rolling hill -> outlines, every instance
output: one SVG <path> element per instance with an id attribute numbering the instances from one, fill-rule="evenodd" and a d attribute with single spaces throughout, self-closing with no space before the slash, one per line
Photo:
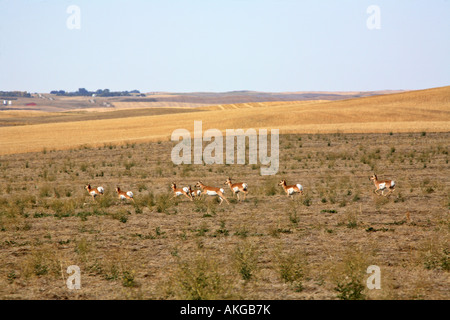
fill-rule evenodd
<path id="1" fill-rule="evenodd" d="M 6 154 L 39 151 L 45 149 L 67 149 L 87 145 L 95 146 L 113 143 L 140 142 L 162 140 L 168 140 L 175 129 L 184 128 L 193 132 L 194 121 L 203 120 L 203 129 L 216 128 L 220 130 L 246 128 L 255 128 L 280 129 L 280 133 L 322 133 L 345 132 L 351 133 L 408 132 L 419 132 L 423 131 L 446 132 L 450 130 L 450 86 L 429 89 L 332 101 L 274 101 L 243 103 L 229 105 L 217 104 L 212 106 L 191 108 L 186 109 L 196 112 L 188 112 L 181 108 L 170 108 L 157 114 L 146 114 L 141 110 L 130 116 L 130 110 L 117 111 L 113 114 L 94 112 L 87 116 L 73 113 L 58 117 L 53 113 L 29 118 L 28 125 L 21 125 L 0 127 L 0 154 Z M 8 118 L 11 123 L 17 121 L 19 125 L 22 115 L 11 115 L 6 112 L 0 116 L 0 120 Z M 44 123 L 43 119 L 51 115 L 54 117 L 52 123 Z"/>

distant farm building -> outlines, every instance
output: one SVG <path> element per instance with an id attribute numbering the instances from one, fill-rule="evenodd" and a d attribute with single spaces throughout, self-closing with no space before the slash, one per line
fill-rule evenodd
<path id="1" fill-rule="evenodd" d="M 33 102 L 29 103 L 27 103 L 26 106 L 36 106 L 37 104 Z"/>
<path id="2" fill-rule="evenodd" d="M 10 100 L 3 100 L 3 105 L 12 105 L 12 101 Z"/>

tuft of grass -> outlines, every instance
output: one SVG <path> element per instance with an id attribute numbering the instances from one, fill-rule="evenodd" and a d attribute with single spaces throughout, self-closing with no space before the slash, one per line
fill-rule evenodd
<path id="1" fill-rule="evenodd" d="M 365 300 L 365 285 L 364 281 L 368 264 L 362 252 L 355 248 L 349 248 L 344 255 L 342 261 L 336 264 L 332 271 L 334 277 L 333 281 L 335 285 L 334 289 L 337 293 L 337 298 L 343 300 Z"/>
<path id="2" fill-rule="evenodd" d="M 196 235 L 199 237 L 205 236 L 206 234 L 209 230 L 209 229 L 206 223 L 205 222 L 201 222 L 203 223 L 199 226 L 199 228 L 194 231 L 196 231 Z"/>
<path id="3" fill-rule="evenodd" d="M 330 209 L 323 209 L 322 208 L 321 213 L 337 213 L 337 210 L 332 209 L 328 210 Z"/>
<path id="4" fill-rule="evenodd" d="M 173 290 L 177 298 L 185 300 L 212 300 L 226 298 L 228 295 L 228 288 L 224 276 L 219 271 L 218 264 L 211 259 L 204 257 L 198 257 L 193 261 L 189 261 L 179 262 L 174 281 L 176 285 Z"/>
<path id="5" fill-rule="evenodd" d="M 131 215 L 131 212 L 127 210 L 123 209 L 116 212 L 111 215 L 113 219 L 115 219 L 121 222 L 122 223 L 126 223 L 128 220 L 128 216 Z"/>
<path id="6" fill-rule="evenodd" d="M 134 272 L 126 270 L 122 272 L 122 285 L 125 287 L 137 287 L 138 285 L 138 284 L 135 279 Z"/>
<path id="7" fill-rule="evenodd" d="M 115 203 L 115 197 L 109 192 L 108 192 L 103 195 L 96 197 L 96 201 L 99 207 L 102 208 L 108 208 L 114 205 Z"/>
<path id="8" fill-rule="evenodd" d="M 56 257 L 53 249 L 48 247 L 38 248 L 37 247 L 32 250 L 30 255 L 20 264 L 21 269 L 20 276 L 23 276 L 25 278 L 29 278 L 33 276 L 39 277 L 48 276 L 54 276 L 59 274 L 60 270 L 60 261 Z"/>
<path id="9" fill-rule="evenodd" d="M 91 246 L 87 239 L 84 237 L 77 241 L 76 240 L 74 251 L 84 260 L 86 260 L 87 254 L 90 252 Z"/>
<path id="10" fill-rule="evenodd" d="M 156 204 L 155 199 L 154 193 L 150 191 L 145 194 L 140 195 L 140 197 L 135 200 L 137 205 L 151 209 Z"/>
<path id="11" fill-rule="evenodd" d="M 312 197 L 307 193 L 303 196 L 302 201 L 303 205 L 307 206 L 307 207 L 311 206 L 312 202 Z"/>
<path id="12" fill-rule="evenodd" d="M 426 270 L 437 270 L 450 271 L 450 249 L 444 238 L 444 240 L 437 237 L 433 237 L 432 239 L 427 239 L 421 246 L 421 259 Z"/>
<path id="13" fill-rule="evenodd" d="M 51 195 L 51 187 L 48 185 L 46 184 L 40 187 L 40 189 L 39 194 L 40 198 L 50 197 Z"/>
<path id="14" fill-rule="evenodd" d="M 257 252 L 255 246 L 248 242 L 244 242 L 246 243 L 236 245 L 233 254 L 234 263 L 235 267 L 243 280 L 248 281 L 254 277 L 257 266 Z"/>
<path id="15" fill-rule="evenodd" d="M 173 209 L 172 211 L 168 210 L 173 206 L 173 203 L 171 199 L 171 196 L 167 194 L 162 194 L 158 196 L 157 197 L 155 203 L 157 212 L 162 213 L 170 214 L 173 213 Z"/>
<path id="16" fill-rule="evenodd" d="M 225 226 L 225 222 L 226 221 L 222 220 L 220 222 L 220 228 L 215 231 L 215 235 L 220 236 L 227 236 L 229 235 L 229 231 Z"/>
<path id="17" fill-rule="evenodd" d="M 278 271 L 281 279 L 286 283 L 291 285 L 295 292 L 300 292 L 304 290 L 303 282 L 305 275 L 305 262 L 302 257 L 302 256 L 297 253 L 286 253 L 278 256 Z"/>

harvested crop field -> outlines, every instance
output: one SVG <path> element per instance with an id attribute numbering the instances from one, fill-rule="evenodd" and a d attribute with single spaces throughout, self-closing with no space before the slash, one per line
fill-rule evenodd
<path id="1" fill-rule="evenodd" d="M 167 141 L 74 147 L 64 150 L 43 149 L 38 152 L 4 155 L 0 156 L 0 260 L 0 297 L 4 299 L 350 299 L 449 299 L 450 207 L 449 132 L 399 132 L 377 133 L 287 134 L 280 136 L 280 168 L 275 176 L 260 176 L 260 165 L 173 165 L 170 156 L 174 143 Z M 171 198 L 170 183 L 193 187 L 198 180 L 210 185 L 223 187 L 230 204 L 220 204 L 212 197 L 191 201 L 184 197 Z M 394 179 L 396 190 L 387 197 L 374 195 L 374 184 L 368 178 L 374 172 L 382 179 Z M 250 185 L 247 200 L 237 202 L 224 182 L 228 178 Z M 65 284 L 69 275 L 66 271 L 70 265 L 79 265 L 81 272 L 81 290 L 69 290 Z M 381 271 L 381 289 L 370 290 L 366 285 L 367 267 L 377 265 Z M 283 178 L 290 184 L 302 183 L 305 192 L 289 200 L 278 183 Z M 135 202 L 120 201 L 113 190 L 116 186 L 133 191 Z M 105 194 L 92 199 L 84 188 L 88 184 L 105 187 Z"/>
<path id="2" fill-rule="evenodd" d="M 24 117 L 15 112 L 12 117 L 8 111 L 0 112 L 0 123 L 6 126 L 0 128 L 0 154 L 6 154 L 77 148 L 82 146 L 97 147 L 105 144 L 138 143 L 153 141 L 168 141 L 174 130 L 184 128 L 192 132 L 194 121 L 201 120 L 203 124 L 203 130 L 216 129 L 223 131 L 227 129 L 251 128 L 262 129 L 279 129 L 281 133 L 339 133 L 426 132 L 450 132 L 450 86 L 445 87 L 336 101 L 303 101 L 259 102 L 192 108 L 133 109 L 85 114 L 67 113 L 46 116 Z M 50 124 L 44 119 L 54 119 Z"/>

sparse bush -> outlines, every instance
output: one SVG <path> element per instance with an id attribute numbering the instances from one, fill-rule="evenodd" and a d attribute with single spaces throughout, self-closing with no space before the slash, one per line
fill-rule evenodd
<path id="1" fill-rule="evenodd" d="M 138 205 L 140 206 L 144 206 L 151 209 L 154 205 L 155 207 L 155 197 L 153 193 L 153 192 L 150 191 L 145 194 L 140 195 L 140 197 L 135 200 Z"/>
<path id="2" fill-rule="evenodd" d="M 76 242 L 75 246 L 74 251 L 84 259 L 85 259 L 87 255 L 90 250 L 90 245 L 88 241 L 84 236 L 83 238 L 82 238 Z"/>
<path id="3" fill-rule="evenodd" d="M 297 225 L 299 221 L 299 218 L 296 211 L 294 210 L 290 210 L 289 213 L 288 212 L 290 222 L 294 224 L 295 225 Z"/>
<path id="4" fill-rule="evenodd" d="M 112 214 L 112 218 L 117 220 L 123 223 L 126 223 L 128 221 L 128 217 L 131 213 L 128 211 L 124 209 L 120 210 L 119 211 Z"/>
<path id="5" fill-rule="evenodd" d="M 54 276 L 59 274 L 60 270 L 60 261 L 56 258 L 53 250 L 49 248 L 46 247 L 42 248 L 34 248 L 30 255 L 28 255 L 21 265 L 21 271 L 20 275 L 26 277 L 24 278 L 29 278 L 33 276 L 41 277 L 44 276 Z"/>
<path id="6" fill-rule="evenodd" d="M 195 259 L 197 260 L 186 262 L 179 262 L 176 274 L 174 275 L 177 289 L 176 295 L 181 299 L 192 300 L 212 300 L 226 298 L 228 294 L 228 289 L 223 275 L 219 273 L 218 266 L 213 260 L 204 257 L 200 257 Z"/>
<path id="7" fill-rule="evenodd" d="M 438 270 L 450 271 L 450 249 L 444 238 L 444 240 L 437 237 L 433 238 L 425 241 L 421 246 L 421 258 L 423 262 L 424 267 L 429 270 L 437 269 Z"/>
<path id="8" fill-rule="evenodd" d="M 120 273 L 119 268 L 116 264 L 112 264 L 107 268 L 103 268 L 104 270 L 104 277 L 105 279 L 110 281 L 114 281 L 119 279 L 119 275 Z"/>
<path id="9" fill-rule="evenodd" d="M 138 285 L 135 279 L 134 272 L 131 272 L 127 270 L 124 270 L 122 274 L 122 285 L 125 287 L 137 287 Z"/>
<path id="10" fill-rule="evenodd" d="M 126 170 L 129 170 L 127 171 L 132 170 L 130 169 L 136 165 L 134 161 L 126 161 L 124 164 Z"/>
<path id="11" fill-rule="evenodd" d="M 200 237 L 205 236 L 206 234 L 209 230 L 208 226 L 207 225 L 205 222 L 201 222 L 203 223 L 199 226 L 199 228 L 194 231 L 196 231 L 196 235 Z"/>
<path id="12" fill-rule="evenodd" d="M 299 292 L 303 290 L 303 283 L 305 272 L 304 262 L 302 259 L 301 255 L 288 253 L 281 255 L 278 259 L 278 270 L 281 278 L 284 282 L 288 283 L 293 287 L 296 292 Z"/>
<path id="13" fill-rule="evenodd" d="M 303 205 L 307 206 L 311 206 L 312 202 L 312 198 L 311 197 L 307 192 L 302 198 L 302 201 Z"/>
<path id="14" fill-rule="evenodd" d="M 171 212 L 168 210 L 172 207 L 173 203 L 171 199 L 171 196 L 167 194 L 162 194 L 158 196 L 157 196 L 155 204 L 156 204 L 156 206 L 157 212 L 162 213 L 170 214 Z"/>
<path id="15" fill-rule="evenodd" d="M 334 266 L 332 272 L 334 276 L 335 290 L 337 293 L 337 298 L 344 300 L 365 300 L 365 285 L 364 281 L 365 279 L 367 266 L 369 265 L 362 253 L 357 249 L 353 248 L 349 248 L 345 254 L 342 261 Z"/>
<path id="16" fill-rule="evenodd" d="M 40 187 L 39 195 L 41 198 L 50 197 L 51 195 L 51 187 L 48 185 L 46 184 Z"/>
<path id="17" fill-rule="evenodd" d="M 340 218 L 340 220 L 338 224 L 338 226 L 345 226 L 348 228 L 353 229 L 357 227 L 358 225 L 357 213 L 353 211 L 347 211 L 344 216 Z"/>
<path id="18" fill-rule="evenodd" d="M 229 230 L 225 227 L 225 221 L 223 220 L 221 221 L 220 222 L 220 228 L 215 231 L 215 234 L 219 236 L 221 235 L 226 236 L 230 235 L 229 234 Z"/>
<path id="19" fill-rule="evenodd" d="M 364 300 L 365 298 L 364 293 L 363 295 L 364 286 L 361 282 L 360 279 L 353 277 L 340 281 L 337 284 L 334 290 L 338 292 L 337 297 L 342 300 Z"/>
<path id="20" fill-rule="evenodd" d="M 247 242 L 246 243 L 237 245 L 233 253 L 233 255 L 235 266 L 242 278 L 242 279 L 247 281 L 253 278 L 256 270 L 257 264 L 257 254 L 256 250 L 254 246 Z"/>
<path id="21" fill-rule="evenodd" d="M 265 187 L 265 195 L 268 196 L 272 196 L 277 194 L 278 192 L 277 187 L 276 185 L 271 183 L 267 183 Z"/>
<path id="22" fill-rule="evenodd" d="M 248 237 L 249 232 L 245 225 L 241 227 L 233 234 L 237 236 L 238 236 L 242 238 L 244 238 Z"/>

